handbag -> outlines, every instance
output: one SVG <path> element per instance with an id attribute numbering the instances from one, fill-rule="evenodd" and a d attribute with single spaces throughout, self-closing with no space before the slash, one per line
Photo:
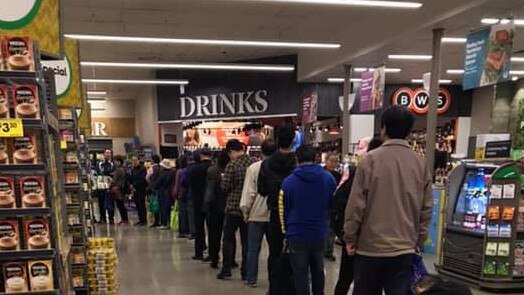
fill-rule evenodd
<path id="1" fill-rule="evenodd" d="M 170 226 L 171 230 L 176 231 L 178 231 L 179 222 L 178 207 L 178 202 L 175 202 L 175 206 L 174 204 L 172 211 L 171 209 L 171 216 L 170 220 L 171 222 Z"/>
<path id="2" fill-rule="evenodd" d="M 270 282 L 270 286 L 269 295 L 284 295 L 295 294 L 294 282 L 293 275 L 293 270 L 291 264 L 291 255 L 289 249 L 289 247 L 286 242 L 283 252 L 276 261 L 271 273 Z"/>
<path id="3" fill-rule="evenodd" d="M 160 206 L 159 201 L 158 194 L 155 190 L 151 195 L 149 205 L 149 211 L 153 214 L 158 214 L 160 211 Z"/>

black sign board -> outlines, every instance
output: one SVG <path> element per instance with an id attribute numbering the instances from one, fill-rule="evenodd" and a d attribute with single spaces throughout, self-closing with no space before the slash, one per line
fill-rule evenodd
<path id="1" fill-rule="evenodd" d="M 510 157 L 511 149 L 511 142 L 512 141 L 509 140 L 505 141 L 496 141 L 488 142 L 486 143 L 485 154 L 485 158 L 506 158 Z"/>

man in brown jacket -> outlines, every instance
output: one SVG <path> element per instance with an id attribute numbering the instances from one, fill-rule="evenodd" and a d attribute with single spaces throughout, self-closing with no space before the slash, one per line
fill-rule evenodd
<path id="1" fill-rule="evenodd" d="M 428 227 L 431 217 L 433 199 L 431 192 L 432 178 L 425 161 L 414 153 L 406 140 L 413 126 L 414 118 L 408 109 L 400 106 L 392 106 L 383 113 L 381 135 L 385 143 L 381 147 L 369 153 L 358 167 L 346 210 L 344 227 L 346 247 L 349 255 L 355 255 L 355 285 L 353 295 L 382 295 L 383 289 L 387 295 L 408 295 L 413 256 L 427 237 Z"/>

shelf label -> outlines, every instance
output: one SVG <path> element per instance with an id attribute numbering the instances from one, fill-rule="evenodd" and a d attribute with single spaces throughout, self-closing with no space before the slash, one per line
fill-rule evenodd
<path id="1" fill-rule="evenodd" d="M 24 136 L 23 125 L 22 120 L 20 119 L 0 119 L 0 137 L 22 137 Z"/>
<path id="2" fill-rule="evenodd" d="M 63 140 L 60 140 L 60 149 L 64 150 L 67 149 L 67 141 Z"/>

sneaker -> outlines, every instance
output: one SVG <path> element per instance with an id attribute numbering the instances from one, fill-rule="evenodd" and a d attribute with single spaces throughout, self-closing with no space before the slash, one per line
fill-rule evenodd
<path id="1" fill-rule="evenodd" d="M 121 221 L 117 224 L 120 226 L 123 225 L 127 225 L 130 223 L 127 221 Z"/>
<path id="2" fill-rule="evenodd" d="M 161 226 L 160 225 L 159 230 L 165 231 L 166 230 L 170 230 L 170 227 L 168 226 Z"/>
<path id="3" fill-rule="evenodd" d="M 204 259 L 203 256 L 199 256 L 195 255 L 190 258 L 193 260 L 198 260 L 202 261 Z"/>
<path id="4" fill-rule="evenodd" d="M 214 269 L 218 269 L 219 265 L 218 267 L 218 262 L 211 262 L 210 267 Z"/>
<path id="5" fill-rule="evenodd" d="M 141 222 L 137 222 L 132 225 L 137 226 L 141 226 L 145 225 L 145 224 Z"/>
<path id="6" fill-rule="evenodd" d="M 258 282 L 245 282 L 245 285 L 251 288 L 256 288 L 258 286 L 257 283 Z"/>
<path id="7" fill-rule="evenodd" d="M 194 235 L 191 234 L 186 236 L 189 241 L 191 241 L 195 240 L 195 239 Z"/>
<path id="8" fill-rule="evenodd" d="M 152 225 L 148 227 L 152 228 L 158 227 L 161 225 L 159 224 L 152 224 Z"/>
<path id="9" fill-rule="evenodd" d="M 108 222 L 110 223 L 109 224 L 113 225 L 116 223 L 114 222 L 116 221 L 112 220 Z"/>
<path id="10" fill-rule="evenodd" d="M 211 263 L 211 258 L 209 256 L 205 256 L 202 260 L 203 263 Z"/>
<path id="11" fill-rule="evenodd" d="M 184 234 L 179 234 L 178 233 L 177 238 L 182 239 L 188 237 Z"/>
<path id="12" fill-rule="evenodd" d="M 325 255 L 324 257 L 325 259 L 330 261 L 332 262 L 336 261 L 336 260 L 335 256 L 331 255 Z"/>
<path id="13" fill-rule="evenodd" d="M 222 271 L 217 275 L 217 279 L 222 280 L 226 280 L 231 278 L 232 277 L 231 273 L 222 272 Z"/>

